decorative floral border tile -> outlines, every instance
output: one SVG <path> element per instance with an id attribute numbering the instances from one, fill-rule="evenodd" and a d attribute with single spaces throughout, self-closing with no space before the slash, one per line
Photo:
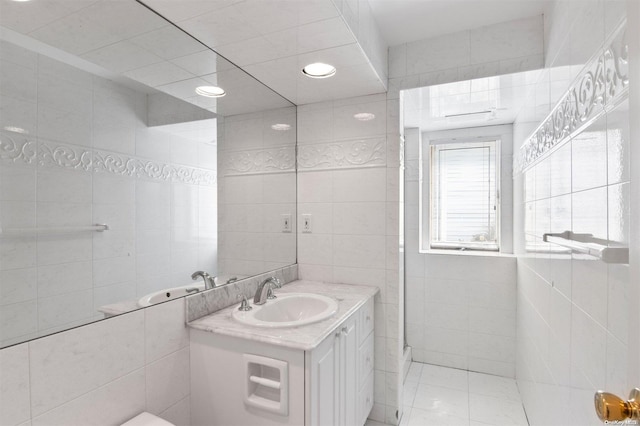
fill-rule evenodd
<path id="1" fill-rule="evenodd" d="M 318 170 L 361 167 L 375 167 L 386 166 L 386 142 L 385 138 L 376 138 L 372 139 L 344 141 L 330 143 L 309 145 L 300 145 L 298 148 L 297 163 L 299 171 Z"/>
<path id="2" fill-rule="evenodd" d="M 572 136 L 578 133 L 605 112 L 605 107 L 614 104 L 620 99 L 627 95 L 629 82 L 628 71 L 628 47 L 625 22 L 620 27 L 602 53 L 594 57 L 586 66 L 551 112 L 526 141 L 520 149 L 519 155 L 515 158 L 514 171 L 520 172 L 527 168 L 543 155 Z"/>
<path id="3" fill-rule="evenodd" d="M 290 171 L 295 172 L 295 146 L 289 147 L 274 148 L 262 150 L 230 151 L 222 152 L 222 169 L 225 176 L 253 174 L 278 173 Z"/>
<path id="4" fill-rule="evenodd" d="M 65 145 L 53 142 L 39 140 L 37 147 L 37 164 L 41 167 L 56 167 L 68 169 L 87 171 L 91 171 L 93 163 L 93 152 L 89 149 L 77 146 Z"/>
<path id="5" fill-rule="evenodd" d="M 0 132 L 0 162 L 19 164 L 32 165 L 42 168 L 57 168 L 97 173 L 106 173 L 121 176 L 136 178 L 141 178 L 201 185 L 215 185 L 217 181 L 216 171 L 174 164 L 168 164 L 118 153 L 99 150 L 93 150 L 85 147 L 75 146 L 40 139 L 30 138 L 26 135 Z"/>
<path id="6" fill-rule="evenodd" d="M 16 133 L 15 134 L 11 134 L 4 132 L 0 132 L 0 161 L 7 163 L 11 163 L 32 165 L 36 165 L 37 149 L 37 144 L 35 140 L 31 140 L 27 136 Z"/>

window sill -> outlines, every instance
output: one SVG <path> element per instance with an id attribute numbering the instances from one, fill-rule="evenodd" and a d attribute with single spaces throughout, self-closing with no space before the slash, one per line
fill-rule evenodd
<path id="1" fill-rule="evenodd" d="M 424 254 L 440 255 L 463 256 L 495 257 L 515 258 L 516 256 L 511 253 L 506 253 L 494 251 L 468 250 L 460 250 L 450 249 L 452 250 L 444 249 L 429 249 L 427 250 L 419 250 L 419 253 Z"/>

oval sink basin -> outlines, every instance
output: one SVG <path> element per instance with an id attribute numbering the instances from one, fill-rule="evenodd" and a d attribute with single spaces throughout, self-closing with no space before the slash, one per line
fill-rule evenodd
<path id="1" fill-rule="evenodd" d="M 139 307 L 144 307 L 171 300 L 191 294 L 195 294 L 196 292 L 187 293 L 186 289 L 196 289 L 199 291 L 204 291 L 204 283 L 199 282 L 189 285 L 165 289 L 148 294 L 140 298 L 137 302 Z"/>
<path id="2" fill-rule="evenodd" d="M 326 296 L 309 293 L 286 293 L 277 295 L 277 299 L 268 300 L 264 305 L 251 305 L 253 309 L 249 311 L 239 311 L 237 308 L 233 310 L 232 317 L 237 321 L 245 324 L 259 327 L 274 328 L 280 328 L 295 327 L 310 324 L 321 321 L 330 317 L 336 313 L 338 309 L 338 305 L 336 301 Z"/>

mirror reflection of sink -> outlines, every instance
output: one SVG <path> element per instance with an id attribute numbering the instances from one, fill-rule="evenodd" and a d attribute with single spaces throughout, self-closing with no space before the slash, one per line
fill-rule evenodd
<path id="1" fill-rule="evenodd" d="M 139 307 L 144 307 L 171 300 L 185 296 L 189 294 L 195 294 L 196 292 L 187 293 L 186 289 L 196 289 L 199 291 L 204 291 L 204 283 L 201 282 L 193 284 L 177 287 L 160 290 L 146 295 L 142 297 L 136 302 Z"/>
<path id="2" fill-rule="evenodd" d="M 264 305 L 251 305 L 253 309 L 249 311 L 239 311 L 237 308 L 233 310 L 232 317 L 237 321 L 247 325 L 269 328 L 280 328 L 295 327 L 310 324 L 324 320 L 334 315 L 338 309 L 338 304 L 334 299 L 321 295 L 309 293 L 283 293 L 277 295 L 277 299 L 268 300 Z"/>
<path id="3" fill-rule="evenodd" d="M 171 300 L 188 295 L 195 294 L 198 292 L 187 292 L 186 289 L 197 289 L 199 293 L 205 289 L 204 283 L 200 280 L 196 282 L 182 286 L 159 290 L 148 294 L 140 298 L 137 302 L 138 307 L 144 307 Z M 246 277 L 244 276 L 232 276 L 223 275 L 214 277 L 216 287 L 227 285 Z"/>

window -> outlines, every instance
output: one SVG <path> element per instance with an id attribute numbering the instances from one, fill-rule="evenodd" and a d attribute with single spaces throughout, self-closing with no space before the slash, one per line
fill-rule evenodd
<path id="1" fill-rule="evenodd" d="M 430 146 L 430 160 L 429 244 L 431 249 L 464 249 L 497 251 L 499 247 L 499 160 L 499 140 L 489 140 L 488 141 L 460 143 L 448 142 L 432 142 Z"/>

